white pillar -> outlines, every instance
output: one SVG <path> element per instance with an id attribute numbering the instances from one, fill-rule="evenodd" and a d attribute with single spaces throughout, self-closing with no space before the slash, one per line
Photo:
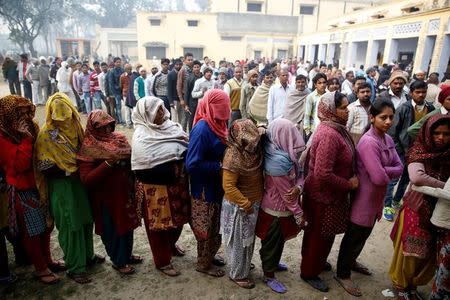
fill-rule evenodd
<path id="1" fill-rule="evenodd" d="M 368 43 L 366 58 L 365 66 L 370 67 L 371 67 L 377 64 L 377 56 L 379 49 L 380 45 L 380 41 L 376 40 L 369 40 Z"/>
<path id="2" fill-rule="evenodd" d="M 386 41 L 384 55 L 384 62 L 382 63 L 390 63 L 394 60 L 398 60 L 398 41 L 397 39 L 387 38 Z"/>
<path id="3" fill-rule="evenodd" d="M 347 68 L 354 67 L 358 67 L 356 66 L 355 65 L 355 57 L 357 48 L 357 44 L 353 42 L 349 42 L 348 44 L 347 53 L 346 66 Z"/>
<path id="4" fill-rule="evenodd" d="M 318 59 L 320 63 L 320 61 L 325 62 L 326 60 L 326 44 L 319 44 L 318 47 L 319 47 L 318 52 Z"/>
<path id="5" fill-rule="evenodd" d="M 327 48 L 326 63 L 329 64 L 333 64 L 333 60 L 336 48 L 336 44 L 332 43 L 328 44 Z"/>
<path id="6" fill-rule="evenodd" d="M 427 36 L 425 39 L 425 45 L 424 45 L 422 57 L 420 59 L 420 67 L 419 65 L 420 70 L 424 71 L 425 72 L 427 71 L 430 63 L 433 52 L 434 47 L 436 38 L 435 36 Z"/>

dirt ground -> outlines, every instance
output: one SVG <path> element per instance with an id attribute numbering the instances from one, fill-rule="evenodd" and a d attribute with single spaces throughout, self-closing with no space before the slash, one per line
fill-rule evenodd
<path id="1" fill-rule="evenodd" d="M 333 278 L 333 272 L 326 272 L 321 275 L 330 287 L 330 291 L 326 293 L 321 293 L 313 289 L 299 278 L 301 251 L 302 234 L 286 243 L 282 259 L 290 269 L 286 272 L 278 273 L 277 277 L 288 287 L 288 293 L 281 295 L 275 294 L 261 281 L 262 273 L 259 255 L 260 241 L 257 239 L 253 261 L 257 267 L 251 274 L 251 278 L 255 280 L 257 286 L 251 290 L 246 290 L 238 287 L 226 277 L 220 278 L 213 278 L 199 273 L 194 270 L 196 258 L 196 240 L 187 224 L 178 243 L 187 250 L 187 256 L 174 258 L 173 265 L 183 273 L 176 278 L 169 278 L 155 269 L 152 260 L 152 256 L 144 227 L 139 227 L 134 233 L 134 253 L 145 258 L 144 263 L 137 266 L 136 274 L 126 277 L 120 275 L 112 269 L 110 260 L 89 270 L 94 282 L 86 285 L 79 285 L 65 277 L 64 273 L 60 274 L 62 281 L 54 286 L 45 286 L 33 278 L 33 267 L 15 268 L 13 256 L 9 246 L 10 264 L 20 279 L 13 285 L 6 287 L 0 287 L 0 299 L 167 299 L 353 299 L 336 282 Z M 387 274 L 393 249 L 389 234 L 393 224 L 382 219 L 375 227 L 359 259 L 363 263 L 374 273 L 371 277 L 353 273 L 352 277 L 361 288 L 364 296 L 359 299 L 386 299 L 380 291 L 390 288 L 390 281 Z M 53 257 L 57 259 L 64 257 L 57 241 L 57 230 L 53 231 L 51 245 Z M 342 234 L 336 238 L 329 260 L 335 270 L 337 257 Z M 94 246 L 97 253 L 106 255 L 104 247 L 99 237 L 94 235 Z M 40 106 L 37 110 L 37 119 L 42 126 L 45 108 Z M 6 85 L 3 81 L 0 85 L 0 97 L 9 93 Z M 430 290 L 430 285 L 419 289 L 423 296 L 428 297 Z M 116 130 L 123 132 L 131 139 L 132 130 L 120 128 Z M 83 125 L 87 119 L 83 117 Z"/>

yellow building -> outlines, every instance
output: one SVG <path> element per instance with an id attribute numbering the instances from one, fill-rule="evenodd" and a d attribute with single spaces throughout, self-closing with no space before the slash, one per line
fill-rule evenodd
<path id="1" fill-rule="evenodd" d="M 314 33 L 305 33 L 300 35 L 298 39 L 298 56 L 309 61 L 323 61 L 327 63 L 338 63 L 340 68 L 357 67 L 361 65 L 370 66 L 383 63 L 400 62 L 407 65 L 412 64 L 415 70 L 420 70 L 443 73 L 449 71 L 450 45 L 450 9 L 448 0 L 425 0 L 421 1 L 409 0 L 402 1 L 392 1 L 387 4 L 380 5 L 369 8 L 331 20 L 327 22 L 328 28 Z"/>
<path id="2" fill-rule="evenodd" d="M 385 1 L 352 0 L 348 1 L 322 0 L 247 0 L 211 0 L 209 7 L 209 11 L 204 13 L 178 12 L 152 12 L 138 11 L 137 16 L 137 26 L 138 56 L 140 61 L 149 65 L 156 59 L 164 57 L 172 58 L 181 56 L 186 52 L 192 52 L 197 60 L 206 55 L 217 61 L 225 58 L 230 61 L 236 59 L 265 57 L 270 58 L 283 58 L 296 56 L 298 49 L 298 37 L 302 34 L 326 28 L 326 21 L 363 8 L 370 7 L 372 3 Z"/>

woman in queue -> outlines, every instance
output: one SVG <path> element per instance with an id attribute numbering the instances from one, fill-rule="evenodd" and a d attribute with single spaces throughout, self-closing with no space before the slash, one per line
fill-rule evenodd
<path id="1" fill-rule="evenodd" d="M 182 232 L 183 225 L 189 221 L 190 213 L 190 202 L 188 180 L 184 162 L 187 149 L 188 137 L 179 124 L 171 121 L 169 113 L 161 99 L 148 96 L 139 100 L 132 114 L 132 119 L 135 126 L 135 131 L 133 135 L 131 163 L 138 181 L 136 195 L 142 214 L 155 265 L 158 270 L 169 276 L 177 276 L 181 273 L 174 267 L 171 261 L 173 256 L 184 256 L 184 251 L 176 244 Z"/>
<path id="2" fill-rule="evenodd" d="M 134 179 L 131 175 L 130 159 L 131 155 L 131 148 L 125 136 L 115 132 L 115 120 L 105 112 L 98 110 L 94 110 L 89 114 L 83 141 L 77 157 L 79 162 L 80 176 L 81 180 L 87 189 L 93 213 L 96 234 L 100 235 L 103 243 L 115 269 L 121 274 L 127 275 L 135 272 L 134 268 L 129 265 L 142 262 L 141 258 L 132 255 L 133 243 L 133 231 L 139 224 L 135 207 L 131 196 L 134 189 Z"/>

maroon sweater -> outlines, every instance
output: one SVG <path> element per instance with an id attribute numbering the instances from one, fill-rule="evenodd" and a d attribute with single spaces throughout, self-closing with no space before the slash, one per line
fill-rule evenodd
<path id="1" fill-rule="evenodd" d="M 136 209 L 131 198 L 133 188 L 133 184 L 130 180 L 131 171 L 129 165 L 123 166 L 118 166 L 110 167 L 103 161 L 88 162 L 80 161 L 79 166 L 81 181 L 86 185 L 91 203 L 95 222 L 95 233 L 101 236 L 103 232 L 102 209 L 106 208 L 112 217 L 118 234 L 122 235 L 132 230 L 139 226 L 139 221 L 137 215 Z"/>

